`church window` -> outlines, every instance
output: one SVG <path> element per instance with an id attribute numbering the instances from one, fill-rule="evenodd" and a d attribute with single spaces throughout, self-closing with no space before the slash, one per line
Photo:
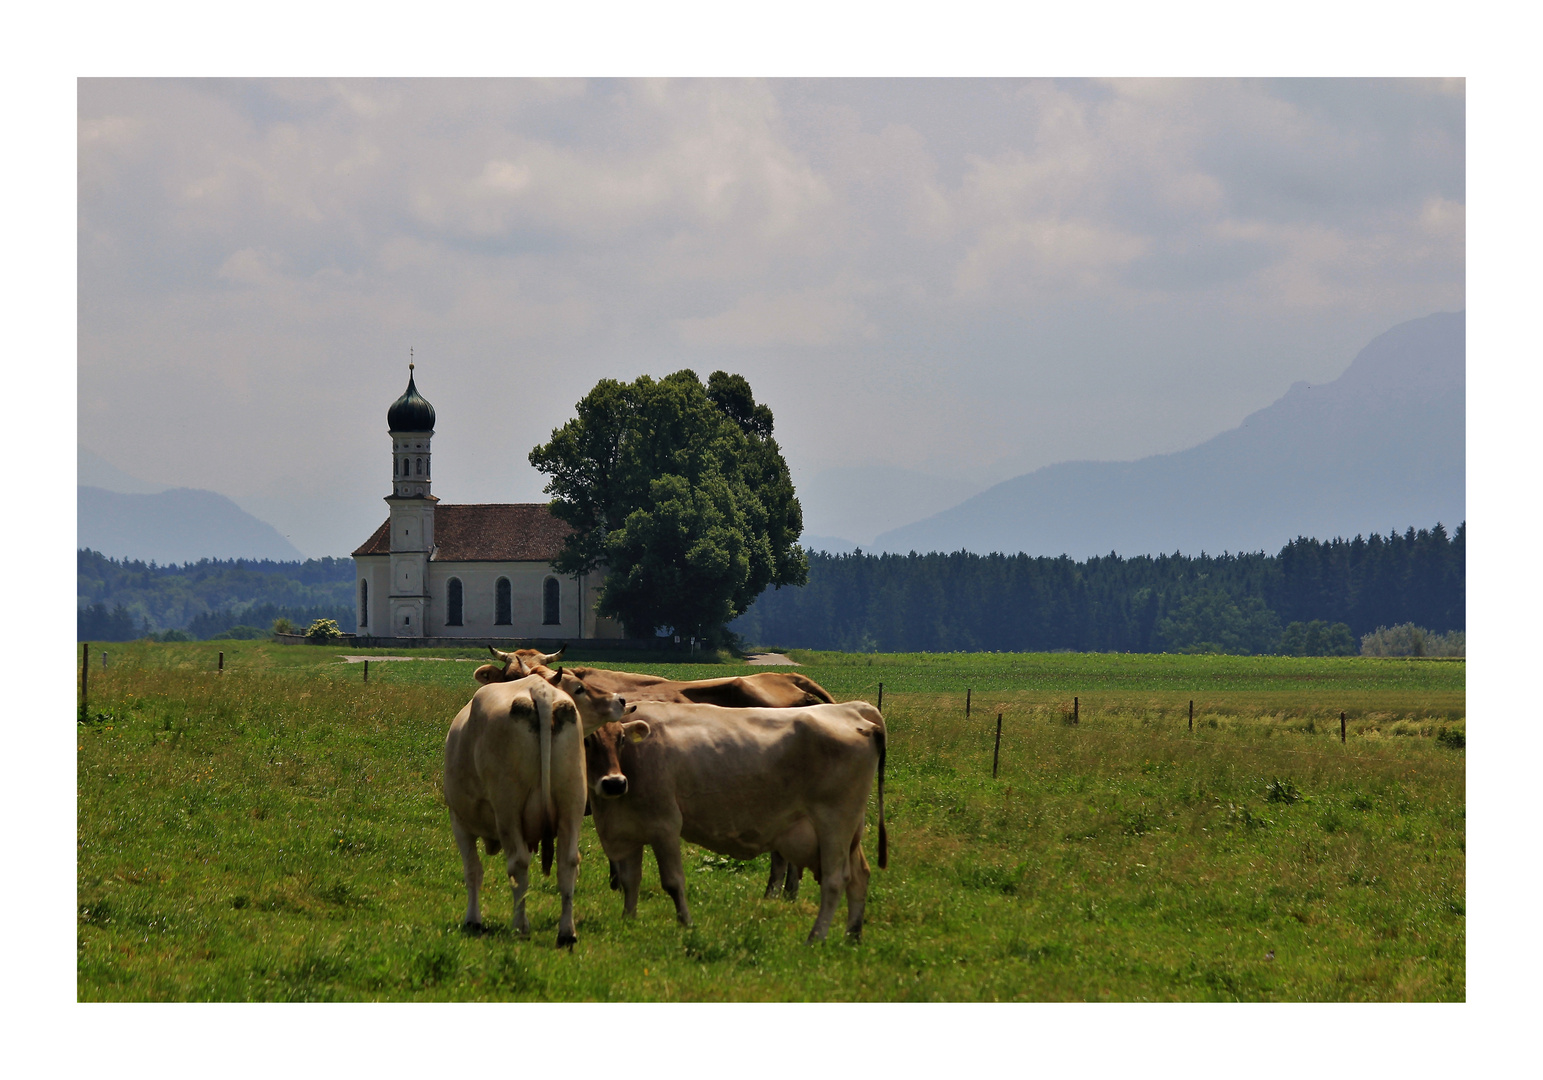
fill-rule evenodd
<path id="1" fill-rule="evenodd" d="M 423 472 L 422 462 L 421 458 L 417 459 L 417 464 L 416 473 L 421 476 Z"/>
<path id="2" fill-rule="evenodd" d="M 368 627 L 369 612 L 368 601 L 368 581 L 361 579 L 360 583 L 359 598 L 360 611 L 359 620 L 359 627 Z"/>
<path id="3" fill-rule="evenodd" d="M 496 584 L 495 603 L 495 625 L 510 625 L 512 621 L 512 587 L 508 578 L 499 578 Z"/>
<path id="4" fill-rule="evenodd" d="M 558 579 L 554 577 L 547 577 L 544 583 L 543 594 L 543 625 L 555 625 L 560 623 L 560 587 Z"/>
<path id="5" fill-rule="evenodd" d="M 461 580 L 457 578 L 451 578 L 447 584 L 447 603 L 446 626 L 463 626 L 463 586 Z"/>

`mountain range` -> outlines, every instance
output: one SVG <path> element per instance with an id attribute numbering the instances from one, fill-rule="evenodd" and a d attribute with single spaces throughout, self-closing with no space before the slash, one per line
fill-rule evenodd
<path id="1" fill-rule="evenodd" d="M 89 548 L 113 558 L 175 563 L 212 559 L 248 558 L 287 561 L 302 559 L 301 553 L 271 525 L 251 515 L 226 496 L 202 489 L 170 488 L 129 475 L 83 447 L 78 447 L 77 548 Z"/>
<path id="2" fill-rule="evenodd" d="M 1338 379 L 1323 385 L 1295 384 L 1276 402 L 1246 418 L 1240 426 L 1187 450 L 1125 462 L 1070 462 L 1054 464 L 992 486 L 946 510 L 878 535 L 873 549 L 892 552 L 964 551 L 1073 556 L 1276 550 L 1298 536 L 1325 538 L 1443 523 L 1452 528 L 1465 518 L 1465 313 L 1439 313 L 1397 325 L 1367 344 Z"/>

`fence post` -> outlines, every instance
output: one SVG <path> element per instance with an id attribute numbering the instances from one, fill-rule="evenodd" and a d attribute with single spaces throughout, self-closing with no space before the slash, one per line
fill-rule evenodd
<path id="1" fill-rule="evenodd" d="M 883 698 L 883 683 L 879 681 L 878 688 L 878 698 L 877 707 L 880 712 L 882 712 Z"/>
<path id="2" fill-rule="evenodd" d="M 1190 732 L 1193 732 L 1194 710 L 1194 703 L 1192 699 L 1189 702 L 1189 718 L 1188 727 Z"/>
<path id="3" fill-rule="evenodd" d="M 1079 698 L 1074 695 L 1074 706 L 1073 723 L 1077 725 L 1080 721 L 1079 712 L 1080 708 L 1079 703 Z"/>
<path id="4" fill-rule="evenodd" d="M 102 668 L 105 672 L 108 664 L 108 655 L 105 649 L 102 653 Z"/>
<path id="5" fill-rule="evenodd" d="M 366 658 L 363 663 L 363 680 L 366 684 L 368 680 L 369 662 Z"/>
<path id="6" fill-rule="evenodd" d="M 1002 715 L 1000 712 L 997 717 L 995 743 L 993 755 L 993 778 L 997 778 L 1002 722 Z"/>
<path id="7" fill-rule="evenodd" d="M 971 710 L 971 695 L 972 691 L 967 687 L 966 710 L 966 719 L 970 718 Z"/>
<path id="8" fill-rule="evenodd" d="M 218 665 L 217 669 L 219 673 L 223 673 L 223 651 L 218 652 Z"/>
<path id="9" fill-rule="evenodd" d="M 88 679 L 90 643 L 83 643 L 83 654 L 81 680 L 81 716 L 83 717 L 87 714 L 88 706 Z"/>
<path id="10" fill-rule="evenodd" d="M 1342 712 L 1340 718 L 1340 723 L 1342 746 L 1346 740 L 1346 716 L 1344 712 Z"/>

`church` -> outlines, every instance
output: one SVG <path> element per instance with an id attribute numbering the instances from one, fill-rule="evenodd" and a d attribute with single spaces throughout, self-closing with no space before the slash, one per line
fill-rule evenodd
<path id="1" fill-rule="evenodd" d="M 442 505 L 431 491 L 431 445 L 436 417 L 434 407 L 417 391 L 411 363 L 407 390 L 387 410 L 393 475 L 388 517 L 352 555 L 356 568 L 357 637 L 361 639 L 415 639 L 420 643 L 544 639 L 616 639 L 624 636 L 619 623 L 594 613 L 601 580 L 600 574 L 563 577 L 551 567 L 572 527 L 551 514 L 546 503 Z"/>

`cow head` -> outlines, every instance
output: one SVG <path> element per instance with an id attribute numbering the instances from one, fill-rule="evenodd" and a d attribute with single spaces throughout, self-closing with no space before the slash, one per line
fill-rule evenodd
<path id="1" fill-rule="evenodd" d="M 566 694 L 575 702 L 580 714 L 584 732 L 588 734 L 600 727 L 621 717 L 626 707 L 626 702 L 623 697 L 600 689 L 590 687 L 570 671 L 541 667 L 533 670 L 553 686 Z"/>
<path id="2" fill-rule="evenodd" d="M 636 743 L 646 739 L 652 731 L 645 720 L 606 723 L 591 734 L 585 741 L 587 779 L 593 795 L 606 799 L 614 799 L 627 793 L 629 783 L 620 763 L 619 749 L 626 742 Z"/>
<path id="3" fill-rule="evenodd" d="M 566 649 L 566 643 L 554 653 L 542 653 L 534 649 L 518 649 L 512 652 L 503 652 L 489 645 L 488 649 L 497 663 L 481 665 L 473 673 L 475 680 L 484 685 L 494 682 L 512 681 L 534 673 L 535 668 L 548 666 L 562 656 Z"/>

